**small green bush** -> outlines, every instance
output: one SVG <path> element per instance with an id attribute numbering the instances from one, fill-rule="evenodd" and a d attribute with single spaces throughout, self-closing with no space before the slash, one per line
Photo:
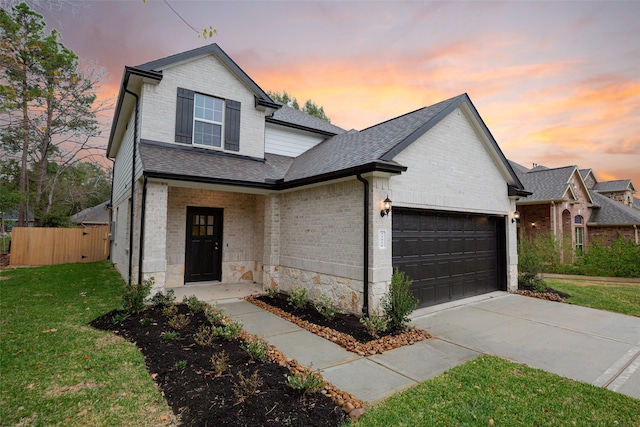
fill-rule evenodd
<path id="1" fill-rule="evenodd" d="M 304 394 L 315 393 L 319 392 L 323 389 L 325 385 L 323 380 L 319 377 L 309 370 L 306 370 L 302 372 L 297 372 L 292 375 L 287 375 L 287 382 L 289 386 L 296 390 L 302 390 Z"/>
<path id="2" fill-rule="evenodd" d="M 329 297 L 323 295 L 319 297 L 319 301 L 314 302 L 313 305 L 317 312 L 321 315 L 326 319 L 332 319 L 338 314 L 342 314 L 342 311 L 338 307 Z"/>
<path id="3" fill-rule="evenodd" d="M 237 337 L 242 331 L 242 324 L 238 322 L 232 321 L 228 321 L 230 322 L 225 323 L 221 326 L 212 327 L 212 331 L 218 336 L 228 341 L 229 341 Z"/>
<path id="4" fill-rule="evenodd" d="M 202 325 L 194 335 L 194 339 L 195 343 L 201 346 L 206 347 L 211 347 L 213 344 L 217 335 L 215 331 L 210 326 Z"/>
<path id="5" fill-rule="evenodd" d="M 389 321 L 386 316 L 381 316 L 374 314 L 368 317 L 363 317 L 359 319 L 360 323 L 364 326 L 369 334 L 377 338 L 381 332 L 386 332 L 389 326 Z"/>
<path id="6" fill-rule="evenodd" d="M 172 305 L 175 301 L 175 293 L 173 290 L 169 290 L 165 293 L 161 292 L 157 292 L 151 299 L 151 305 L 156 308 L 163 307 L 163 308 Z"/>
<path id="7" fill-rule="evenodd" d="M 288 298 L 289 305 L 291 305 L 296 308 L 303 308 L 307 305 L 308 301 L 308 292 L 306 288 L 302 287 L 298 287 L 291 290 L 291 292 Z"/>
<path id="8" fill-rule="evenodd" d="M 412 282 L 410 278 L 403 272 L 396 268 L 393 273 L 389 291 L 382 299 L 381 304 L 386 316 L 389 321 L 389 330 L 401 330 L 410 320 L 409 315 L 418 307 L 419 300 L 411 294 L 409 290 Z"/>
<path id="9" fill-rule="evenodd" d="M 185 360 L 180 360 L 175 363 L 173 367 L 174 371 L 178 371 L 179 372 L 183 371 L 186 367 L 187 365 L 187 361 Z"/>
<path id="10" fill-rule="evenodd" d="M 208 305 L 204 310 L 205 315 L 210 323 L 214 326 L 221 325 L 225 323 L 224 309 L 217 309 L 215 304 L 212 306 Z"/>
<path id="11" fill-rule="evenodd" d="M 162 336 L 163 340 L 167 341 L 171 341 L 179 337 L 179 333 L 175 331 L 167 331 L 163 333 L 162 332 Z"/>
<path id="12" fill-rule="evenodd" d="M 146 308 L 145 301 L 149 295 L 154 283 L 154 279 L 152 276 L 149 280 L 144 280 L 141 284 L 136 283 L 129 285 L 125 285 L 122 300 L 122 305 L 127 312 L 131 314 L 139 314 Z"/>
<path id="13" fill-rule="evenodd" d="M 215 353 L 211 356 L 211 360 L 212 368 L 217 378 L 219 376 L 230 367 L 229 362 L 230 358 L 223 349 L 221 352 Z"/>
<path id="14" fill-rule="evenodd" d="M 260 388 L 263 384 L 263 380 L 259 375 L 258 371 L 254 371 L 252 375 L 247 378 L 241 370 L 237 374 L 238 381 L 235 383 L 233 388 L 235 396 L 238 398 L 239 403 L 243 402 L 247 397 L 257 394 Z"/>
<path id="15" fill-rule="evenodd" d="M 267 294 L 270 299 L 275 299 L 277 296 L 279 292 L 278 288 L 276 287 L 272 287 L 274 288 L 268 288 L 267 290 Z"/>
<path id="16" fill-rule="evenodd" d="M 181 330 L 185 328 L 190 322 L 190 318 L 188 317 L 184 314 L 177 314 L 173 316 L 167 321 L 167 323 L 172 329 L 177 330 Z"/>
<path id="17" fill-rule="evenodd" d="M 140 325 L 144 327 L 147 327 L 151 325 L 153 321 L 153 319 L 152 318 L 144 317 L 139 320 Z"/>
<path id="18" fill-rule="evenodd" d="M 241 346 L 249 355 L 253 361 L 263 363 L 268 360 L 268 344 L 263 340 L 259 338 L 255 338 L 244 342 Z"/>
<path id="19" fill-rule="evenodd" d="M 170 318 L 176 315 L 178 311 L 178 309 L 177 305 L 173 304 L 166 306 L 162 309 L 162 311 L 165 316 Z"/>
<path id="20" fill-rule="evenodd" d="M 190 295 L 192 296 L 187 296 L 183 297 L 183 302 L 189 309 L 193 313 L 199 313 L 204 312 L 205 308 L 207 307 L 207 303 L 198 299 L 195 295 Z"/>

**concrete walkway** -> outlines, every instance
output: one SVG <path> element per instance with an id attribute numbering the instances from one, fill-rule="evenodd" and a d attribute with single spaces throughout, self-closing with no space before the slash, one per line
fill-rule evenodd
<path id="1" fill-rule="evenodd" d="M 327 380 L 364 401 L 376 401 L 430 378 L 482 354 L 491 354 L 539 368 L 570 378 L 608 388 L 640 399 L 640 318 L 502 293 L 494 293 L 486 296 L 447 306 L 422 310 L 415 313 L 413 325 L 429 331 L 435 338 L 366 358 L 350 352 L 299 327 L 243 300 L 227 300 L 217 305 L 225 308 L 225 314 L 241 321 L 248 332 L 262 337 L 277 347 L 288 357 L 294 358 L 304 366 L 320 371 Z"/>

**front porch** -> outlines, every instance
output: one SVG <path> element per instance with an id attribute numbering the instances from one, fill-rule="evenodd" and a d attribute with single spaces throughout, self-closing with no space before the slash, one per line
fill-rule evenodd
<path id="1" fill-rule="evenodd" d="M 261 285 L 256 283 L 222 283 L 215 281 L 209 282 L 202 282 L 170 288 L 166 288 L 167 291 L 171 290 L 175 292 L 176 301 L 182 301 L 184 297 L 194 295 L 200 300 L 209 303 L 216 301 L 222 301 L 236 299 L 242 299 L 248 296 L 262 294 L 264 291 Z"/>

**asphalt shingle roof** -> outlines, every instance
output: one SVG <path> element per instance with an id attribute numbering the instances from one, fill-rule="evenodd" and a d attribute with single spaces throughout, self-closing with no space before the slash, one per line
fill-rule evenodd
<path id="1" fill-rule="evenodd" d="M 509 162 L 526 190 L 534 193 L 519 200 L 521 202 L 544 201 L 559 200 L 563 199 L 569 188 L 569 181 L 577 166 L 569 166 L 551 169 L 539 167 L 535 169 L 529 170 L 514 162 Z"/>
<path id="2" fill-rule="evenodd" d="M 293 159 L 289 157 L 271 154 L 265 154 L 264 160 L 233 155 L 205 149 L 188 146 L 183 147 L 176 144 L 168 144 L 143 140 L 139 145 L 139 151 L 145 172 L 174 175 L 194 179 L 229 181 L 236 181 L 257 184 L 271 183 L 283 178 Z"/>
<path id="3" fill-rule="evenodd" d="M 588 190 L 597 208 L 594 206 L 589 223 L 594 223 L 600 226 L 609 225 L 636 225 L 640 224 L 640 212 L 617 201 L 608 198 L 593 190 Z"/>
<path id="4" fill-rule="evenodd" d="M 105 201 L 99 205 L 85 209 L 72 216 L 71 219 L 72 222 L 78 224 L 109 224 L 110 217 L 107 208 L 109 201 Z"/>
<path id="5" fill-rule="evenodd" d="M 329 173 L 379 161 L 385 161 L 397 164 L 385 155 L 427 124 L 448 107 L 466 95 L 460 96 L 426 107 L 360 131 L 349 131 L 326 140 L 300 155 L 292 165 L 285 177 L 285 181 L 300 179 L 315 175 Z"/>
<path id="6" fill-rule="evenodd" d="M 633 187 L 631 180 L 627 179 L 621 180 L 615 180 L 611 181 L 599 182 L 594 186 L 593 190 L 600 192 L 608 192 L 625 191 L 628 189 Z"/>
<path id="7" fill-rule="evenodd" d="M 345 132 L 345 130 L 335 125 L 326 122 L 316 117 L 314 117 L 301 111 L 280 103 L 277 103 L 283 106 L 273 114 L 273 119 L 278 122 L 282 122 L 291 124 L 311 129 L 314 129 L 334 134 L 340 134 Z M 273 121 L 268 118 L 267 121 Z"/>

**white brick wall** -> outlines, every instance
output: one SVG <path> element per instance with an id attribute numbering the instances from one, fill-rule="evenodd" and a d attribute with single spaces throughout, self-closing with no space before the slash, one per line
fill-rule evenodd
<path id="1" fill-rule="evenodd" d="M 289 192 L 280 195 L 280 212 L 281 230 L 279 262 L 283 266 L 359 280 L 362 276 L 362 192 L 363 185 L 354 178 L 348 181 Z"/>
<path id="2" fill-rule="evenodd" d="M 443 209 L 456 211 L 506 214 L 512 211 L 507 194 L 506 178 L 498 168 L 496 160 L 491 156 L 490 151 L 478 136 L 463 111 L 459 107 L 393 159 L 409 168 L 402 175 L 391 178 L 394 206 L 400 206 L 430 209 Z"/>
<path id="3" fill-rule="evenodd" d="M 189 62 L 177 64 L 163 70 L 163 80 L 158 84 L 143 83 L 141 101 L 141 138 L 166 142 L 174 142 L 177 88 L 180 87 L 213 96 L 241 102 L 240 150 L 237 154 L 261 158 L 264 154 L 264 112 L 257 110 L 254 105 L 254 94 L 212 54 L 197 58 Z"/>

